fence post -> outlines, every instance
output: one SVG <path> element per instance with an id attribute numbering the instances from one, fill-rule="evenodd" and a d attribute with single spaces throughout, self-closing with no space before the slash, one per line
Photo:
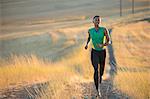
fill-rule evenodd
<path id="1" fill-rule="evenodd" d="M 134 14 L 134 0 L 132 0 L 132 14 Z"/>
<path id="2" fill-rule="evenodd" d="M 120 18 L 122 15 L 122 0 L 120 0 Z"/>

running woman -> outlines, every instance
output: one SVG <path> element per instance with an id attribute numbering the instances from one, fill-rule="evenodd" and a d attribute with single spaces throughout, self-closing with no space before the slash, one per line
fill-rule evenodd
<path id="1" fill-rule="evenodd" d="M 98 96 L 102 95 L 100 94 L 100 90 L 98 88 L 99 83 L 101 83 L 103 74 L 104 72 L 105 64 L 106 52 L 105 45 L 106 47 L 109 43 L 109 36 L 106 28 L 99 26 L 100 21 L 101 23 L 101 18 L 98 16 L 94 16 L 93 19 L 94 27 L 89 29 L 88 32 L 89 36 L 87 40 L 87 45 L 86 43 L 85 49 L 89 48 L 88 47 L 88 45 L 90 41 L 91 38 L 92 42 L 93 47 L 92 45 L 91 56 L 91 62 L 93 66 L 94 70 L 94 81 Z M 98 77 L 98 67 L 100 64 L 100 72 L 99 76 L 100 74 L 99 80 Z"/>

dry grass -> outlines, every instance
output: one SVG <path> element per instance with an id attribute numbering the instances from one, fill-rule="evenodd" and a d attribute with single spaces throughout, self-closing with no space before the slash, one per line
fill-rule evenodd
<path id="1" fill-rule="evenodd" d="M 60 97 L 64 97 L 66 99 L 70 99 L 73 95 L 79 97 L 80 97 L 82 88 L 81 90 L 79 83 L 83 81 L 83 79 L 91 79 L 93 75 L 92 71 L 93 69 L 91 65 L 90 64 L 89 56 L 89 52 L 84 50 L 84 46 L 81 46 L 80 48 L 75 51 L 75 52 L 70 54 L 66 57 L 57 62 L 54 63 L 50 62 L 44 62 L 44 61 L 37 58 L 36 56 L 32 55 L 31 57 L 27 56 L 22 56 L 16 57 L 18 56 L 12 56 L 9 61 L 5 60 L 1 60 L 0 75 L 0 90 L 11 87 L 18 87 L 18 85 L 26 86 L 27 85 L 39 83 L 49 81 L 51 83 L 46 94 L 42 97 L 43 99 L 48 98 L 60 99 Z M 85 35 L 83 32 L 87 30 L 87 26 L 83 26 L 81 27 L 73 27 L 75 28 L 70 27 L 57 29 L 53 31 L 50 31 L 49 34 L 52 38 L 53 44 L 58 43 L 60 43 L 58 41 L 62 39 L 66 39 L 68 40 L 64 43 L 70 45 L 73 43 L 71 39 L 75 40 L 78 39 L 83 39 Z M 24 35 L 23 36 L 18 36 L 17 33 L 13 35 L 3 36 L 0 37 L 2 39 L 7 39 L 5 40 L 13 38 L 24 37 Z M 36 34 L 32 33 L 30 34 L 34 35 Z M 25 35 L 26 36 L 32 36 L 30 35 Z M 45 95 L 48 94 L 48 97 Z M 68 88 L 67 90 L 65 89 Z"/>
<path id="2" fill-rule="evenodd" d="M 83 81 L 85 79 L 93 79 L 93 69 L 91 65 L 89 56 L 89 52 L 84 50 L 84 46 L 80 46 L 82 47 L 75 51 L 77 52 L 72 53 L 65 58 L 62 59 L 58 62 L 53 63 L 51 62 L 45 62 L 39 59 L 34 55 L 30 57 L 26 56 L 17 57 L 13 55 L 10 62 L 5 60 L 0 61 L 1 65 L 0 70 L 0 89 L 2 89 L 17 86 L 20 84 L 24 86 L 32 84 L 41 82 L 50 81 L 51 85 L 50 85 L 46 94 L 48 94 L 48 97 L 45 95 L 42 97 L 43 99 L 48 98 L 54 98 L 59 99 L 63 97 L 64 99 L 68 99 L 72 98 L 72 95 L 79 97 L 81 96 L 82 91 L 81 87 L 78 83 Z M 150 47 L 147 42 L 149 42 L 150 38 L 149 33 L 149 22 L 140 22 L 138 23 L 126 25 L 116 26 L 115 25 L 112 35 L 113 42 L 116 60 L 117 60 L 118 66 L 137 67 L 141 68 L 147 66 L 149 66 L 150 62 L 149 63 L 150 57 L 147 57 L 150 53 L 149 49 Z M 149 72 L 124 72 L 118 71 L 118 75 L 116 75 L 115 79 L 115 83 L 120 90 L 135 98 L 147 98 L 149 94 L 149 83 L 148 78 Z M 62 33 L 69 38 L 78 36 L 87 30 L 88 25 L 81 27 L 72 27 L 56 30 Z M 54 44 L 60 39 L 57 34 L 50 33 L 53 39 Z M 84 38 L 85 34 L 79 36 Z"/>
<path id="3" fill-rule="evenodd" d="M 150 97 L 149 76 L 149 69 L 147 68 L 147 70 L 145 71 L 139 71 L 145 67 L 150 67 L 149 66 L 150 62 L 149 63 L 150 57 L 149 58 L 150 52 L 150 46 L 148 43 L 150 40 L 149 32 L 150 34 L 149 26 L 150 24 L 147 22 L 137 22 L 139 23 L 134 23 L 122 25 L 118 27 L 119 26 L 114 27 L 114 30 L 112 34 L 113 44 L 114 45 L 116 60 L 117 58 L 118 67 L 122 68 L 129 68 L 127 69 L 137 68 L 140 70 L 135 72 L 134 72 L 127 70 L 128 71 L 123 70 L 119 70 L 117 75 L 115 77 L 115 83 L 117 87 L 118 88 L 122 91 L 130 96 L 135 99 L 147 99 Z"/>
<path id="4" fill-rule="evenodd" d="M 27 85 L 34 84 L 42 82 L 50 81 L 50 85 L 46 94 L 49 94 L 48 97 L 45 95 L 44 94 L 43 99 L 52 97 L 57 99 L 57 98 L 64 97 L 65 99 L 69 99 L 72 95 L 77 96 L 79 97 L 81 93 L 81 89 L 78 84 L 84 80 L 80 80 L 84 78 L 86 79 L 91 78 L 91 66 L 88 65 L 91 64 L 86 61 L 88 61 L 87 58 L 89 54 L 88 53 L 88 52 L 83 50 L 83 45 L 81 48 L 77 50 L 77 52 L 67 56 L 69 58 L 65 58 L 60 61 L 55 63 L 49 62 L 45 62 L 32 55 L 31 57 L 23 56 L 18 57 L 16 56 L 12 56 L 13 59 L 9 62 L 7 64 L 5 60 L 5 62 L 0 61 L 2 62 L 0 70 L 0 88 L 1 90 L 7 88 L 13 87 L 17 87 L 19 85 L 25 86 Z M 75 90 L 71 90 L 71 88 L 73 89 Z M 53 94 L 51 93 L 53 90 Z M 68 88 L 67 90 L 65 89 Z M 83 64 L 84 62 L 84 66 Z"/>
<path id="5" fill-rule="evenodd" d="M 149 51 L 150 45 L 147 43 L 150 41 L 150 37 L 149 33 L 150 33 L 149 27 L 149 23 L 147 22 L 139 22 L 134 24 L 134 23 L 126 25 L 119 26 L 114 27 L 114 29 L 112 35 L 113 43 L 115 51 L 115 53 L 118 65 L 121 66 L 137 66 L 141 67 L 145 66 L 149 66 L 150 62 L 149 63 L 150 57 L 148 56 L 150 53 L 150 49 Z"/>
<path id="6" fill-rule="evenodd" d="M 149 91 L 150 93 L 149 84 L 150 84 L 149 77 L 149 75 L 150 77 L 149 72 L 118 72 L 118 73 L 115 79 L 115 83 L 120 90 L 127 94 L 134 99 L 149 99 L 150 95 L 150 94 Z"/>
<path id="7" fill-rule="evenodd" d="M 40 82 L 46 81 L 50 78 L 52 78 L 56 76 L 57 74 L 58 76 L 65 71 L 66 71 L 66 67 L 62 66 L 58 68 L 58 67 L 53 66 L 53 63 L 49 63 L 47 64 L 42 61 L 38 60 L 35 56 L 27 57 L 23 57 L 23 56 L 18 57 L 14 56 L 13 58 L 13 62 L 12 62 L 9 64 L 4 65 L 3 63 L 3 65 L 0 69 L 1 73 L 0 71 L 0 80 L 1 80 L 0 84 L 1 88 L 0 86 L 1 90 L 2 88 L 6 88 L 13 84 L 16 85 L 19 83 L 28 84 Z"/>

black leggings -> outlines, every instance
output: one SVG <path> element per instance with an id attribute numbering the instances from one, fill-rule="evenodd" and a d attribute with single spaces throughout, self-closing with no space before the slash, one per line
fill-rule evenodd
<path id="1" fill-rule="evenodd" d="M 100 64 L 100 84 L 102 80 L 102 76 L 104 72 L 105 64 L 106 52 L 105 48 L 104 50 L 99 51 L 92 49 L 91 54 L 91 61 L 94 68 L 94 80 L 97 91 L 98 89 L 98 64 Z"/>

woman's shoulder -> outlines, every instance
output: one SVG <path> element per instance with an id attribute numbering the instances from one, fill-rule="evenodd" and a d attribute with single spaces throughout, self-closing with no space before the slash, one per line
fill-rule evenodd
<path id="1" fill-rule="evenodd" d="M 94 27 L 92 27 L 87 30 L 90 32 L 94 30 Z"/>
<path id="2" fill-rule="evenodd" d="M 106 26 L 100 26 L 100 28 L 105 29 L 107 29 Z"/>

